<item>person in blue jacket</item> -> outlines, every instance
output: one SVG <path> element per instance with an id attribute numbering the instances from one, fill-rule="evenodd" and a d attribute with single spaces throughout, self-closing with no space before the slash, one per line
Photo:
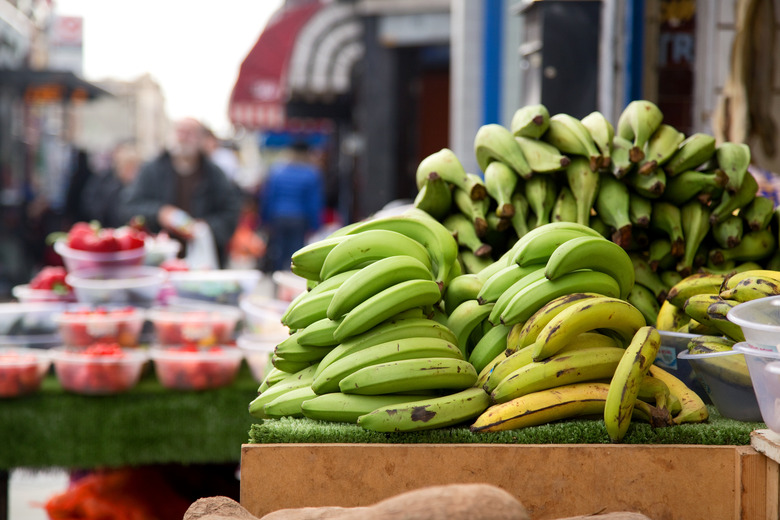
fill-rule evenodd
<path id="1" fill-rule="evenodd" d="M 303 140 L 296 140 L 292 145 L 289 159 L 277 161 L 269 169 L 267 178 L 260 192 L 259 202 L 261 225 L 267 234 L 266 271 L 279 271 L 290 270 L 292 254 L 304 245 L 309 234 L 318 230 L 321 226 L 324 201 L 322 176 L 320 170 L 312 163 L 309 144 Z"/>

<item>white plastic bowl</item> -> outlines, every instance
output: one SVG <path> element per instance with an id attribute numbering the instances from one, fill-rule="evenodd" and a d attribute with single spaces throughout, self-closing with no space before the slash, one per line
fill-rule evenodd
<path id="1" fill-rule="evenodd" d="M 242 316 L 241 310 L 233 306 L 210 304 L 196 301 L 191 304 L 179 303 L 166 306 L 156 306 L 149 309 L 146 313 L 147 319 L 152 323 L 157 343 L 161 345 L 175 345 L 192 344 L 202 347 L 233 343 L 237 326 Z"/>
<path id="2" fill-rule="evenodd" d="M 134 347 L 138 345 L 140 336 L 145 320 L 144 310 L 136 307 L 98 307 L 79 305 L 73 305 L 55 317 L 63 343 L 68 346 L 77 347 L 86 347 L 93 343 L 100 342 L 117 343 L 123 347 Z"/>
<path id="3" fill-rule="evenodd" d="M 179 297 L 232 305 L 237 305 L 241 296 L 251 293 L 256 287 L 261 278 L 262 274 L 259 270 L 251 269 L 219 269 L 217 270 L 206 270 L 174 271 L 170 273 L 169 280 Z"/>
<path id="4" fill-rule="evenodd" d="M 122 349 L 121 356 L 94 356 L 87 353 L 87 349 L 76 349 L 68 347 L 56 347 L 50 350 L 57 378 L 63 388 L 70 392 L 87 395 L 108 395 L 126 392 L 135 386 L 140 379 L 144 364 L 148 359 L 148 355 L 144 350 L 135 348 Z"/>
<path id="5" fill-rule="evenodd" d="M 259 383 L 263 381 L 268 372 L 272 366 L 270 360 L 276 345 L 283 340 L 286 336 L 274 337 L 262 335 L 250 334 L 242 334 L 237 339 L 236 343 L 238 347 L 243 353 L 254 379 Z"/>
<path id="6" fill-rule="evenodd" d="M 73 271 L 91 268 L 112 268 L 138 266 L 143 263 L 146 253 L 145 248 L 141 247 L 129 250 L 103 253 L 79 250 L 71 248 L 62 240 L 59 240 L 54 243 L 54 250 L 62 257 L 64 265 L 68 271 Z"/>
<path id="7" fill-rule="evenodd" d="M 38 391 L 41 383 L 50 366 L 51 362 L 49 353 L 43 350 L 20 347 L 0 347 L 0 398 L 13 398 L 31 394 Z"/>
<path id="8" fill-rule="evenodd" d="M 275 293 L 278 300 L 290 302 L 298 295 L 307 290 L 307 280 L 289 271 L 275 271 L 272 275 L 272 280 L 275 285 Z"/>
<path id="9" fill-rule="evenodd" d="M 55 321 L 55 316 L 66 308 L 68 304 L 61 302 L 39 302 L 33 303 L 5 302 L 0 304 L 0 335 L 6 336 L 52 334 L 57 332 L 57 325 Z"/>
<path id="10" fill-rule="evenodd" d="M 66 277 L 66 282 L 74 288 L 78 302 L 94 305 L 131 305 L 141 307 L 148 307 L 156 303 L 157 298 L 168 276 L 168 272 L 159 267 L 147 266 L 130 267 L 109 269 L 87 269 L 71 272 Z"/>
<path id="11" fill-rule="evenodd" d="M 757 422 L 763 419 L 753 386 L 751 370 L 748 376 L 747 357 L 737 350 L 721 352 L 701 353 L 679 352 L 678 358 L 685 360 L 692 366 L 702 383 L 713 404 L 724 417 L 740 421 L 751 422 Z M 735 377 L 724 378 L 722 367 L 732 363 L 745 364 L 743 374 L 731 372 Z"/>
<path id="12" fill-rule="evenodd" d="M 236 347 L 229 346 L 194 350 L 175 347 L 165 347 L 154 346 L 148 351 L 154 364 L 155 374 L 163 387 L 180 390 L 204 390 L 218 388 L 230 385 L 234 381 L 243 358 L 243 352 Z"/>
<path id="13" fill-rule="evenodd" d="M 780 417 L 774 408 L 774 399 L 770 397 L 771 393 L 767 388 L 767 365 L 780 360 L 780 353 L 766 348 L 753 346 L 746 342 L 740 342 L 733 347 L 735 351 L 741 352 L 744 356 L 751 376 L 754 391 L 764 422 L 768 425 L 777 423 Z"/>
<path id="14" fill-rule="evenodd" d="M 31 289 L 29 284 L 16 285 L 12 289 L 12 296 L 22 303 L 53 302 L 76 302 L 75 292 L 71 291 L 65 294 L 60 293 L 49 290 L 37 289 Z"/>
<path id="15" fill-rule="evenodd" d="M 244 312 L 245 320 L 245 330 L 249 333 L 262 336 L 275 337 L 281 337 L 288 336 L 290 332 L 289 328 L 281 323 L 281 317 L 289 306 L 289 302 L 275 299 L 265 296 L 257 294 L 253 294 L 242 298 L 239 302 L 240 309 Z"/>
<path id="16" fill-rule="evenodd" d="M 740 326 L 746 341 L 751 345 L 776 351 L 780 342 L 780 296 L 771 296 L 742 303 L 734 307 L 728 312 L 727 317 L 730 321 Z"/>

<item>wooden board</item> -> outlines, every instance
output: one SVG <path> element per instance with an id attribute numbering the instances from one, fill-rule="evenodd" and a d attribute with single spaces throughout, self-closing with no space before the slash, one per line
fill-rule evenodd
<path id="1" fill-rule="evenodd" d="M 513 494 L 526 506 L 534 520 L 547 520 L 569 516 L 618 511 L 640 512 L 655 520 L 676 519 L 692 520 L 777 518 L 777 465 L 749 446 L 635 445 L 555 445 L 309 444 L 244 444 L 242 448 L 241 477 L 241 504 L 258 517 L 278 509 L 317 506 L 364 506 L 405 491 L 430 485 L 480 482 L 494 484 Z"/>

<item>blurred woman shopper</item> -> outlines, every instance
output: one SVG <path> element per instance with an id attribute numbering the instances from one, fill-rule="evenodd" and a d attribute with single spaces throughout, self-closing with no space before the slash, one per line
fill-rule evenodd
<path id="1" fill-rule="evenodd" d="M 186 256 L 188 242 L 194 238 L 197 223 L 205 223 L 212 234 L 220 267 L 226 266 L 228 243 L 237 226 L 241 204 L 238 192 L 233 184 L 226 176 L 202 151 L 204 126 L 194 118 L 186 118 L 175 122 L 173 135 L 167 150 L 141 168 L 134 182 L 128 187 L 122 210 L 123 217 L 127 220 L 134 216 L 142 216 L 147 227 L 154 233 L 164 230 L 182 242 L 182 256 Z"/>
<path id="2" fill-rule="evenodd" d="M 308 143 L 302 139 L 293 143 L 289 160 L 281 160 L 271 165 L 265 183 L 260 192 L 259 205 L 261 225 L 267 234 L 266 271 L 278 271 L 289 270 L 292 253 L 304 245 L 308 235 L 318 230 L 322 223 L 322 213 L 324 204 L 323 185 L 320 171 L 312 162 Z"/>

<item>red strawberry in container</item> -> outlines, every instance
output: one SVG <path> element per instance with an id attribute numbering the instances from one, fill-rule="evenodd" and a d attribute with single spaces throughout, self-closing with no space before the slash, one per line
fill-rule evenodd
<path id="1" fill-rule="evenodd" d="M 113 234 L 119 246 L 119 249 L 125 251 L 144 247 L 145 245 L 147 234 L 143 231 L 130 226 L 125 226 L 115 229 Z"/>
<path id="2" fill-rule="evenodd" d="M 12 291 L 14 297 L 21 302 L 38 302 L 61 301 L 70 302 L 75 301 L 75 296 L 72 287 L 66 282 L 67 270 L 62 266 L 46 266 L 33 277 L 29 284 L 15 286 Z"/>

